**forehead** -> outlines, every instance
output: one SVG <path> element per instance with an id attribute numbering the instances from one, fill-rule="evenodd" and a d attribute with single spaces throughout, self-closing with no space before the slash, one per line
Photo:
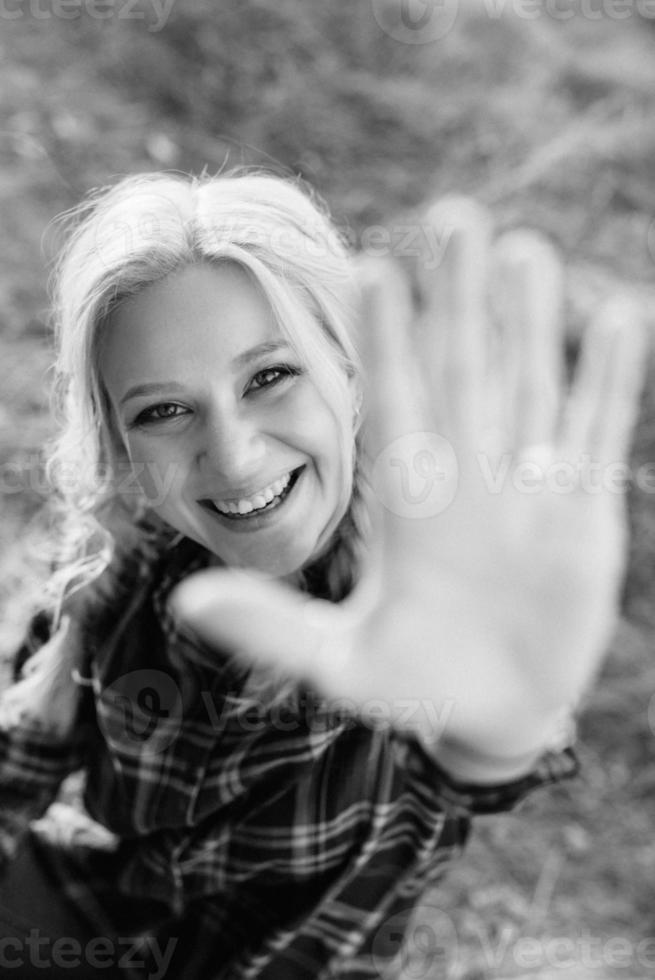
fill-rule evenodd
<path id="1" fill-rule="evenodd" d="M 263 342 L 283 339 L 268 302 L 246 272 L 232 264 L 213 265 L 197 264 L 179 271 L 126 300 L 112 315 L 100 340 L 99 355 L 100 374 L 111 395 L 120 398 L 120 389 L 137 380 L 158 380 L 174 376 L 182 383 L 191 383 L 195 379 L 228 367 L 239 354 Z"/>

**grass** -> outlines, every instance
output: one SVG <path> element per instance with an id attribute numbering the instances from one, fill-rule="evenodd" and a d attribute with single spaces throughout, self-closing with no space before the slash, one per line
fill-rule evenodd
<path id="1" fill-rule="evenodd" d="M 46 280 L 56 241 L 50 223 L 54 215 L 117 174 L 163 168 L 216 170 L 240 162 L 274 164 L 301 174 L 319 189 L 355 242 L 369 225 L 412 213 L 431 195 L 454 191 L 474 192 L 491 206 L 500 228 L 527 222 L 554 237 L 567 257 L 571 339 L 602 296 L 619 285 L 650 302 L 653 296 L 655 185 L 655 29 L 642 19 L 502 19 L 463 10 L 454 30 L 438 43 L 412 46 L 395 42 L 378 27 L 369 3 L 244 0 L 216 5 L 207 0 L 178 0 L 162 33 L 148 32 L 146 21 L 78 19 L 69 21 L 19 19 L 3 23 L 0 44 L 0 192 L 4 228 L 0 248 L 0 464 L 27 468 L 53 429 L 47 408 L 49 345 Z M 647 715 L 655 683 L 654 518 L 651 494 L 634 492 L 630 501 L 632 540 L 620 631 L 581 725 L 584 779 L 532 797 L 515 815 L 480 821 L 468 854 L 435 897 L 455 924 L 459 954 L 451 944 L 447 973 L 462 980 L 565 975 L 548 957 L 546 941 L 563 936 L 575 941 L 573 976 L 638 980 L 652 972 L 655 955 L 637 954 L 638 942 L 653 935 L 652 885 L 655 875 L 653 732 Z M 4 494 L 0 539 L 3 606 L 0 646 L 7 651 L 20 633 L 20 614 L 8 597 L 22 564 L 26 537 L 44 496 L 37 485 L 22 494 Z M 654 385 L 648 386 L 633 455 L 637 464 L 655 460 Z M 415 933 L 413 977 L 436 977 Z M 517 962 L 520 937 L 541 939 L 540 955 Z M 630 944 L 623 960 L 606 947 L 612 937 Z"/>

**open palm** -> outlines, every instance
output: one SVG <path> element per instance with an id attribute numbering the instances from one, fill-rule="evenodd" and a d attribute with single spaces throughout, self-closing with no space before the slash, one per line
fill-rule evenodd
<path id="1" fill-rule="evenodd" d="M 308 680 L 328 697 L 348 699 L 364 717 L 386 708 L 390 722 L 416 730 L 426 740 L 469 747 L 485 756 L 512 759 L 539 751 L 564 708 L 577 702 L 597 670 L 614 625 L 625 554 L 625 520 L 620 468 L 634 423 L 645 358 L 644 337 L 631 304 L 619 299 L 606 307 L 586 335 L 574 383 L 569 391 L 562 365 L 562 274 L 556 254 L 544 241 L 523 231 L 507 235 L 493 246 L 485 212 L 469 200 L 453 199 L 437 203 L 424 218 L 447 248 L 436 273 L 418 268 L 421 303 L 417 311 L 404 276 L 388 262 L 360 260 L 361 300 L 360 338 L 366 373 L 366 455 L 374 504 L 372 539 L 360 586 L 339 606 L 313 599 L 239 570 L 211 570 L 186 581 L 177 592 L 178 609 L 209 640 Z"/>

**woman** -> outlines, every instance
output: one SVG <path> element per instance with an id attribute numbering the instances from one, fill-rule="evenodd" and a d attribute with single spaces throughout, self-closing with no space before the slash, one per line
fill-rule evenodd
<path id="1" fill-rule="evenodd" d="M 531 788 L 574 772 L 565 723 L 597 669 L 614 620 L 623 559 L 622 498 L 591 478 L 624 455 L 632 426 L 643 360 L 643 339 L 624 302 L 607 309 L 589 334 L 575 385 L 567 398 L 560 369 L 561 274 L 552 249 L 528 233 L 513 233 L 491 247 L 488 217 L 469 201 L 442 201 L 424 218 L 446 250 L 436 274 L 417 263 L 413 292 L 394 264 L 349 256 L 323 209 L 294 184 L 258 173 L 197 179 L 155 174 L 125 179 L 83 205 L 62 258 L 57 277 L 58 381 L 64 423 L 48 467 L 61 507 L 61 550 L 48 597 L 17 664 L 23 673 L 4 695 L 0 787 L 6 876 L 0 900 L 12 913 L 3 938 L 23 970 L 38 970 L 28 938 L 35 930 L 53 969 L 141 976 L 308 978 L 379 976 L 392 954 L 383 923 L 405 916 L 465 843 L 471 814 L 508 809 Z M 86 771 L 84 804 L 96 824 L 68 834 L 55 811 L 37 825 L 68 772 Z M 55 959 L 56 941 L 64 935 L 77 943 L 65 967 Z M 495 283 L 494 332 L 487 330 L 488 285 Z"/>

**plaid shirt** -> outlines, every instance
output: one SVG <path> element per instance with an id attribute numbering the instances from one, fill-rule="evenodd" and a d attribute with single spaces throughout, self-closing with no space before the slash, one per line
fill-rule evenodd
<path id="1" fill-rule="evenodd" d="M 127 605 L 107 636 L 89 641 L 87 694 L 74 739 L 58 745 L 42 733 L 0 726 L 0 855 L 10 859 L 29 823 L 45 813 L 68 773 L 85 770 L 85 812 L 114 836 L 72 833 L 59 817 L 67 811 L 60 803 L 30 829 L 62 889 L 99 935 L 135 935 L 176 939 L 176 950 L 167 977 L 293 980 L 379 977 L 384 959 L 397 951 L 384 924 L 406 915 L 464 846 L 472 814 L 510 810 L 532 789 L 576 772 L 573 752 L 547 753 L 534 773 L 499 788 L 455 784 L 413 737 L 390 728 L 368 727 L 355 717 L 331 713 L 307 690 L 294 701 L 265 706 L 244 694 L 245 672 L 229 656 L 205 649 L 177 628 L 165 605 L 173 584 L 205 563 L 207 553 L 185 540 L 169 551 L 156 570 L 144 563 Z"/>

